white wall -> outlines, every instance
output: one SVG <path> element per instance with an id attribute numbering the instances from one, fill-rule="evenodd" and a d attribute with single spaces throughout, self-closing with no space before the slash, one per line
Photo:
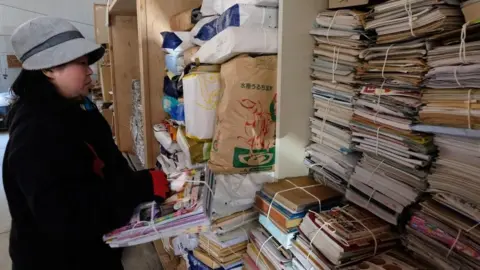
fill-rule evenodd
<path id="1" fill-rule="evenodd" d="M 5 55 L 14 53 L 10 41 L 10 36 L 15 28 L 24 22 L 30 19 L 41 16 L 53 16 L 68 19 L 79 29 L 86 38 L 95 41 L 93 23 L 94 23 L 93 14 L 93 3 L 105 4 L 107 0 L 0 0 L 0 92 L 6 91 L 19 73 L 20 69 L 7 69 Z M 6 71 L 8 78 L 4 79 L 3 75 Z"/>

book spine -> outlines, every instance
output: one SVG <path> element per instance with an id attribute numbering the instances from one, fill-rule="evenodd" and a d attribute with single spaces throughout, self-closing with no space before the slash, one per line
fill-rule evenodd
<path id="1" fill-rule="evenodd" d="M 277 224 L 281 226 L 286 230 L 287 226 L 286 217 L 284 216 L 277 210 L 272 205 L 270 213 L 269 218 L 273 219 Z M 268 212 L 270 205 L 257 196 L 255 198 L 255 206 L 262 212 L 267 216 Z"/>

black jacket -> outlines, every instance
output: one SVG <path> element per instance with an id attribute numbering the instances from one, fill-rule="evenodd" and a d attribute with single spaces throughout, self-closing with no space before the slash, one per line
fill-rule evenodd
<path id="1" fill-rule="evenodd" d="M 3 181 L 12 218 L 12 225 L 10 239 L 10 253 L 15 270 L 47 269 L 123 269 L 120 262 L 121 251 L 109 248 L 102 240 L 102 235 L 127 223 L 135 207 L 140 203 L 154 200 L 151 176 L 148 171 L 133 172 L 115 144 L 108 124 L 98 110 L 83 110 L 79 103 L 60 98 L 46 106 L 19 101 L 12 109 L 9 122 L 10 137 L 5 153 L 3 167 Z"/>

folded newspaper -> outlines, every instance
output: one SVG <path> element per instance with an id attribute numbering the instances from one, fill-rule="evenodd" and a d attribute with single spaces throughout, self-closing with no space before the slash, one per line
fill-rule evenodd
<path id="1" fill-rule="evenodd" d="M 165 238 L 191 233 L 206 232 L 210 226 L 210 222 L 205 212 L 204 203 L 204 196 L 208 191 L 200 179 L 200 173 L 192 171 L 175 174 L 175 178 L 172 182 L 172 189 L 180 190 L 167 199 L 164 203 L 160 204 L 153 202 L 142 204 L 137 207 L 129 223 L 124 226 L 104 235 L 103 240 L 113 248 L 133 246 Z M 173 185 L 178 185 L 180 182 L 180 187 L 174 189 Z"/>

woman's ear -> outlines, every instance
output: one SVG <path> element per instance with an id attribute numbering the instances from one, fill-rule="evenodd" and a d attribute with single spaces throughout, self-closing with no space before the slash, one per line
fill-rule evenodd
<path id="1" fill-rule="evenodd" d="M 54 73 L 52 69 L 45 69 L 41 71 L 43 72 L 42 73 L 50 79 L 54 79 Z"/>

